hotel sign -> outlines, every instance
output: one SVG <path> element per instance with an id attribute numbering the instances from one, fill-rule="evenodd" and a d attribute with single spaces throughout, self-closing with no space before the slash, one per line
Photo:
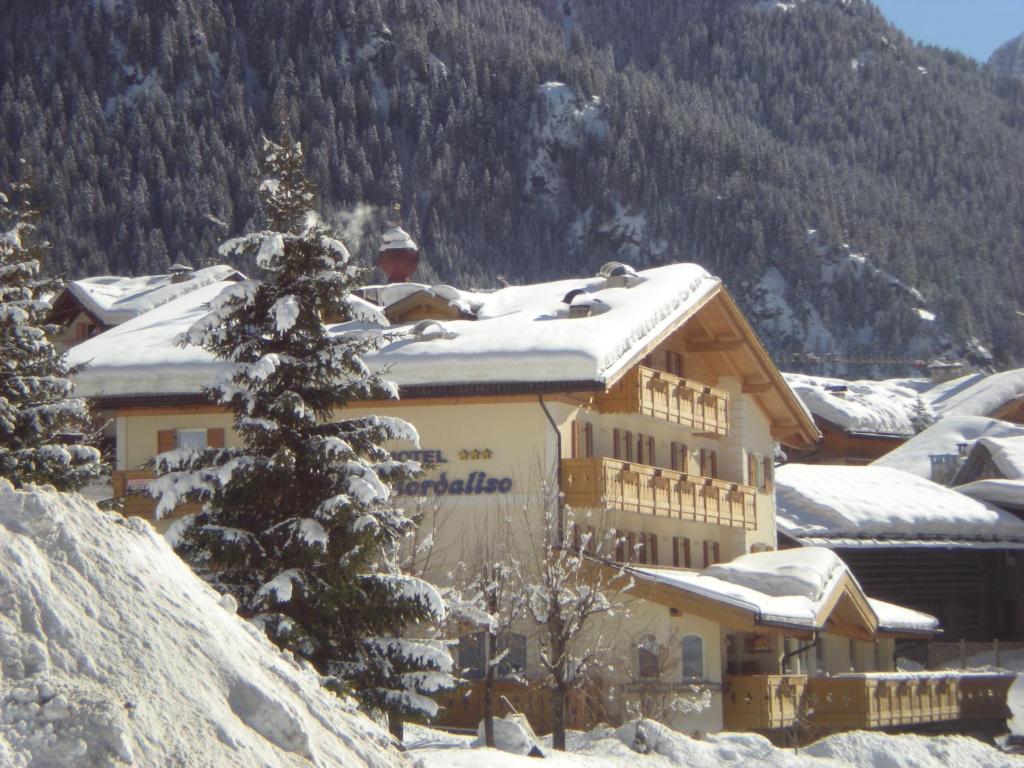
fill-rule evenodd
<path id="1" fill-rule="evenodd" d="M 449 476 L 448 471 L 442 471 L 435 477 L 408 480 L 395 487 L 394 492 L 398 495 L 419 497 L 428 496 L 461 496 L 507 494 L 512 490 L 513 482 L 511 477 L 494 477 L 483 471 L 472 471 L 464 476 Z M 440 449 L 401 451 L 393 453 L 395 459 L 402 461 L 413 460 L 436 468 L 449 463 Z M 459 460 L 489 460 L 495 454 L 489 449 L 461 449 L 459 453 Z"/>

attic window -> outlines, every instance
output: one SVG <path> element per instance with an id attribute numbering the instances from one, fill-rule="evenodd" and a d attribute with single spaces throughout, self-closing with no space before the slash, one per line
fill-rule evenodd
<path id="1" fill-rule="evenodd" d="M 577 297 L 586 294 L 586 290 L 582 288 L 577 288 L 569 291 L 562 299 L 562 303 L 571 306 Z"/>

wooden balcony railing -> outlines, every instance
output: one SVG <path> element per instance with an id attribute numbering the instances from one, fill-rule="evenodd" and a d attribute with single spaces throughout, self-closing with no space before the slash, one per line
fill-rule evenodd
<path id="1" fill-rule="evenodd" d="M 727 676 L 723 701 L 724 710 L 723 714 L 725 730 L 736 731 L 750 731 L 773 730 L 789 727 L 797 720 L 807 684 L 807 675 L 753 675 L 749 676 Z"/>
<path id="2" fill-rule="evenodd" d="M 149 482 L 155 478 L 155 474 L 152 470 L 143 469 L 112 471 L 113 498 L 123 498 L 123 514 L 130 516 L 139 516 L 151 519 L 155 516 L 156 500 L 150 497 L 146 492 Z M 186 503 L 178 506 L 174 512 L 174 516 L 195 513 L 201 509 L 201 504 L 195 503 Z"/>
<path id="3" fill-rule="evenodd" d="M 728 405 L 729 395 L 726 391 L 701 384 L 668 373 L 643 366 L 639 366 L 621 378 L 609 391 L 598 396 L 595 401 L 595 408 L 602 413 L 635 413 L 690 427 L 700 434 L 724 435 L 728 434 Z"/>
<path id="4" fill-rule="evenodd" d="M 563 459 L 562 464 L 562 480 L 566 503 L 577 508 L 609 508 L 754 530 L 756 526 L 756 491 L 752 487 L 680 472 L 608 458 L 587 458 L 583 459 Z"/>
<path id="5" fill-rule="evenodd" d="M 551 731 L 553 720 L 552 700 L 550 690 L 540 682 L 532 681 L 528 683 L 509 680 L 494 680 L 492 692 L 492 708 L 496 718 L 514 712 L 524 714 L 536 733 L 546 733 Z M 483 716 L 483 681 L 466 681 L 454 689 L 440 693 L 436 698 L 441 709 L 437 723 L 447 727 L 476 729 Z M 569 694 L 567 718 L 569 728 L 584 729 L 596 724 L 587 703 L 587 698 L 583 690 L 576 689 Z"/>
<path id="6" fill-rule="evenodd" d="M 724 700 L 724 724 L 730 730 L 771 731 L 788 727 L 801 720 L 810 738 L 844 730 L 898 728 L 932 723 L 961 721 L 966 725 L 984 728 L 987 724 L 997 730 L 1011 714 L 1007 704 L 1007 694 L 1015 676 L 1006 674 L 951 673 L 908 675 L 893 673 L 855 673 L 826 677 L 810 677 L 798 675 L 727 676 Z"/>

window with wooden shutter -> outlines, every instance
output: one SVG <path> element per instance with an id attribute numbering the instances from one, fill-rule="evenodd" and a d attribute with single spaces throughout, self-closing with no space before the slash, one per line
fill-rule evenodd
<path id="1" fill-rule="evenodd" d="M 593 425 L 590 423 L 586 423 L 584 431 L 585 439 L 585 455 L 588 459 L 594 457 Z"/>
<path id="2" fill-rule="evenodd" d="M 682 538 L 682 563 L 683 567 L 690 568 L 691 567 L 691 543 L 689 538 Z"/>
<path id="3" fill-rule="evenodd" d="M 673 537 L 672 542 L 672 565 L 675 567 L 680 567 L 681 559 L 681 542 L 680 537 Z"/>
<path id="4" fill-rule="evenodd" d="M 636 548 L 636 535 L 632 532 L 627 533 L 627 546 L 628 550 L 627 555 L 627 561 L 631 563 L 635 562 L 637 553 Z"/>
<path id="5" fill-rule="evenodd" d="M 710 450 L 710 478 L 718 478 L 717 454 L 717 450 Z"/>
<path id="6" fill-rule="evenodd" d="M 762 461 L 764 467 L 763 471 L 764 475 L 764 490 L 771 491 L 774 486 L 774 467 L 772 457 L 763 457 Z"/>
<path id="7" fill-rule="evenodd" d="M 674 441 L 670 443 L 670 468 L 674 471 L 678 471 L 679 467 L 678 444 Z"/>
<path id="8" fill-rule="evenodd" d="M 581 457 L 580 448 L 580 423 L 577 421 L 573 421 L 571 425 L 570 457 L 574 459 Z"/>
<path id="9" fill-rule="evenodd" d="M 655 466 L 657 465 L 655 448 L 656 444 L 653 436 L 647 436 L 647 453 L 646 462 L 648 465 Z"/>
<path id="10" fill-rule="evenodd" d="M 626 562 L 625 551 L 625 539 L 621 533 L 616 533 L 616 562 Z"/>
<path id="11" fill-rule="evenodd" d="M 636 451 L 635 449 L 636 462 L 643 464 L 645 452 L 644 449 L 644 436 L 638 433 L 635 444 Z"/>
<path id="12" fill-rule="evenodd" d="M 711 555 L 713 564 L 721 562 L 720 551 L 720 544 L 717 542 L 711 542 Z"/>
<path id="13" fill-rule="evenodd" d="M 709 463 L 708 449 L 701 448 L 699 454 L 700 472 L 701 476 L 708 477 L 710 468 Z"/>
<path id="14" fill-rule="evenodd" d="M 710 558 L 710 542 L 704 539 L 703 544 L 703 564 L 704 568 L 708 567 L 711 563 Z"/>
<path id="15" fill-rule="evenodd" d="M 620 441 L 621 437 L 619 428 L 615 428 L 613 431 L 613 459 L 621 459 L 620 446 Z"/>
<path id="16" fill-rule="evenodd" d="M 225 447 L 225 428 L 211 428 L 207 430 L 207 445 L 211 448 L 221 448 Z"/>
<path id="17" fill-rule="evenodd" d="M 642 564 L 648 564 L 647 547 L 647 534 L 643 532 L 638 534 L 637 557 L 637 561 Z"/>
<path id="18" fill-rule="evenodd" d="M 157 436 L 157 453 L 162 453 L 173 450 L 177 447 L 177 430 L 159 430 Z"/>
<path id="19" fill-rule="evenodd" d="M 625 431 L 625 459 L 628 463 L 633 461 L 633 433 L 630 431 Z"/>
<path id="20" fill-rule="evenodd" d="M 648 562 L 654 565 L 659 565 L 658 548 L 657 544 L 658 540 L 657 534 L 648 534 L 649 557 Z"/>
<path id="21" fill-rule="evenodd" d="M 580 551 L 581 535 L 579 525 L 574 523 L 572 533 L 572 547 L 573 551 L 578 552 Z"/>
<path id="22" fill-rule="evenodd" d="M 756 473 L 757 457 L 751 453 L 747 453 L 747 483 L 752 486 L 756 486 Z"/>

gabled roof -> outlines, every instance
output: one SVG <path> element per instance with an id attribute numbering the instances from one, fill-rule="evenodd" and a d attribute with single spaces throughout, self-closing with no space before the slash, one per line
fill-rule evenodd
<path id="1" fill-rule="evenodd" d="M 923 393 L 932 385 L 928 379 L 905 379 L 845 381 L 841 379 L 792 373 L 784 373 L 786 380 L 814 415 L 850 434 L 861 434 L 906 437 L 914 434 L 913 418 Z"/>
<path id="2" fill-rule="evenodd" d="M 776 471 L 777 524 L 780 531 L 799 543 L 820 544 L 834 540 L 830 546 L 847 546 L 846 542 L 864 540 L 875 546 L 917 546 L 916 542 L 935 540 L 950 546 L 970 546 L 974 543 L 1024 542 L 1024 522 L 1007 512 L 920 477 L 899 470 L 875 466 L 841 466 L 788 464 Z"/>
<path id="3" fill-rule="evenodd" d="M 780 634 L 802 637 L 823 631 L 869 641 L 879 634 L 911 635 L 936 633 L 939 623 L 932 617 L 885 603 L 873 604 L 839 557 L 829 550 L 807 548 L 745 555 L 730 562 L 711 566 L 702 572 L 672 568 L 640 566 L 615 566 L 634 582 L 629 594 L 712 619 L 732 629 Z"/>
<path id="4" fill-rule="evenodd" d="M 930 406 L 938 416 L 960 415 L 965 416 L 986 416 L 994 418 L 1008 418 L 1002 411 L 1008 406 L 1012 407 L 1024 398 L 1024 367 L 993 374 L 974 373 L 937 385 L 928 391 L 927 398 Z"/>
<path id="5" fill-rule="evenodd" d="M 606 390 L 657 345 L 686 325 L 687 340 L 719 363 L 723 372 L 754 381 L 752 394 L 771 417 L 777 439 L 794 446 L 812 445 L 818 435 L 810 416 L 771 362 L 760 341 L 719 280 L 695 264 L 677 264 L 641 271 L 631 287 L 610 287 L 604 276 L 505 288 L 489 293 L 463 291 L 439 285 L 429 289 L 432 295 L 460 312 L 471 312 L 476 319 L 443 320 L 437 333 L 420 334 L 413 325 L 391 326 L 388 339 L 379 350 L 363 356 L 372 369 L 382 370 L 402 388 L 403 395 L 500 393 Z M 196 367 L 205 352 L 175 346 L 174 339 L 194 322 L 201 307 L 197 296 L 184 296 L 159 308 L 160 315 L 139 317 L 121 326 L 115 347 L 105 334 L 73 348 L 70 362 L 91 362 L 76 380 L 81 396 L 197 395 L 217 363 L 207 355 L 209 370 L 202 374 Z M 387 308 L 422 294 L 426 286 L 403 284 L 365 288 L 361 293 Z M 563 297 L 575 290 L 600 299 L 607 311 L 571 319 Z M 360 320 L 331 327 L 331 333 L 363 332 L 380 326 L 380 312 L 360 312 Z M 154 352 L 139 359 L 123 353 L 136 344 Z"/>
<path id="6" fill-rule="evenodd" d="M 116 326 L 168 302 L 202 287 L 216 282 L 241 278 L 240 273 L 230 266 L 218 265 L 193 271 L 188 279 L 174 281 L 176 275 L 166 274 L 134 277 L 104 276 L 87 278 L 67 283 L 54 299 L 51 315 L 66 317 L 68 313 L 78 309 L 87 313 L 99 323 L 105 326 Z"/>
<path id="7" fill-rule="evenodd" d="M 926 479 L 931 477 L 931 456 L 957 454 L 959 444 L 973 445 L 979 438 L 1024 436 L 1024 426 L 979 416 L 962 416 L 953 414 L 946 416 L 885 455 L 872 462 L 871 466 L 886 467 L 912 473 Z"/>

